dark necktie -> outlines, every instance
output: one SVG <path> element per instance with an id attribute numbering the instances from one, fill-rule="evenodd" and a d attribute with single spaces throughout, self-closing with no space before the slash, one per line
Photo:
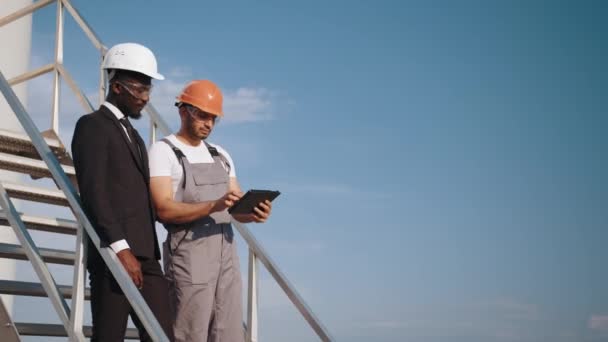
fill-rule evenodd
<path id="1" fill-rule="evenodd" d="M 130 142 L 135 149 L 138 153 L 139 160 L 141 161 L 142 156 L 141 155 L 141 150 L 137 139 L 138 135 L 137 131 L 135 130 L 126 116 L 119 120 L 121 123 L 126 129 Z"/>

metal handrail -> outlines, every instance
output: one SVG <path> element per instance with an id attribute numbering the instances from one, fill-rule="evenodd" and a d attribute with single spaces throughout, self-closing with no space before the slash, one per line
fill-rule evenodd
<path id="1" fill-rule="evenodd" d="M 56 66 L 54 63 L 50 63 L 34 70 L 30 71 L 18 76 L 8 80 L 9 84 L 14 85 L 16 85 L 34 78 L 49 72 L 53 71 Z"/>
<path id="2" fill-rule="evenodd" d="M 249 247 L 266 268 L 271 275 L 303 316 L 322 341 L 333 341 L 327 329 L 314 314 L 284 274 L 280 270 L 251 232 L 245 225 L 233 219 L 232 222 L 243 238 L 247 242 Z"/>
<path id="3" fill-rule="evenodd" d="M 0 70 L 0 90 L 31 140 L 41 158 L 47 165 L 52 176 L 59 188 L 63 191 L 70 206 L 79 223 L 84 229 L 98 251 L 144 326 L 154 341 L 169 341 L 162 328 L 147 305 L 142 296 L 117 258 L 116 254 L 109 249 L 100 247 L 100 238 L 83 210 L 76 190 L 62 168 L 59 162 L 47 144 L 33 121 Z"/>
<path id="4" fill-rule="evenodd" d="M 61 1 L 65 7 L 84 32 L 95 47 L 97 49 L 103 54 L 105 53 L 106 49 L 97 35 L 91 27 L 80 14 L 74 6 L 67 0 L 61 0 Z"/>
<path id="5" fill-rule="evenodd" d="M 1 27 L 18 19 L 32 13 L 37 10 L 50 4 L 57 0 L 39 0 L 15 12 L 0 19 L 0 27 Z"/>
<path id="6" fill-rule="evenodd" d="M 248 294 L 249 298 L 248 318 L 249 330 L 254 329 L 256 334 L 248 333 L 248 341 L 257 341 L 257 326 L 251 326 L 258 323 L 256 314 L 257 308 L 257 287 L 256 262 L 258 258 L 322 341 L 332 341 L 333 339 L 326 328 L 315 315 L 285 276 L 256 239 L 247 226 L 233 219 L 233 224 L 248 245 L 250 252 L 250 278 Z M 39 8 L 56 1 L 68 11 L 102 57 L 107 49 L 88 23 L 72 4 L 70 0 L 39 0 L 39 1 L 11 15 L 13 19 L 8 21 L 6 17 L 0 20 L 0 27 L 5 24 L 32 12 Z M 93 111 L 93 106 L 84 93 L 76 84 L 61 62 L 56 59 L 55 64 L 48 65 L 26 74 L 13 78 L 11 83 L 18 83 L 37 76 L 46 72 L 54 71 L 66 79 L 70 87 L 78 97 L 85 110 Z M 79 206 L 81 217 L 76 216 L 80 222 L 81 218 L 86 221 L 85 229 L 104 258 L 107 264 L 111 259 L 113 268 L 118 268 L 117 272 L 127 281 L 129 290 L 122 290 L 126 293 L 136 288 L 118 261 L 114 253 L 109 253 L 106 248 L 99 248 L 99 238 Z M 164 135 L 172 134 L 169 126 L 152 104 L 148 103 L 144 110 L 148 114 L 151 124 L 150 140 L 155 141 L 157 129 Z M 138 310 L 144 310 L 151 314 L 147 306 L 136 290 L 136 302 L 142 306 Z M 64 187 L 59 186 L 67 194 L 75 195 L 75 191 L 68 181 Z M 104 74 L 102 71 L 100 82 L 100 100 L 102 100 L 105 90 Z M 153 316 L 151 316 L 154 324 L 154 331 L 161 332 L 160 336 L 165 337 Z M 34 133 L 39 134 L 30 118 L 21 105 L 22 112 L 29 121 L 35 131 Z M 57 43 L 60 47 L 56 49 L 56 57 L 62 55 L 61 43 Z M 61 19 L 60 9 L 58 9 L 58 20 Z M 54 162 L 58 164 L 57 160 L 52 155 Z M 57 123 L 56 117 L 51 121 Z M 64 172 L 60 168 L 59 170 L 54 172 Z M 146 330 L 151 323 L 149 321 Z M 59 28 L 57 34 L 61 33 Z M 39 151 L 41 156 L 44 154 Z M 77 196 L 75 200 L 78 203 Z"/>

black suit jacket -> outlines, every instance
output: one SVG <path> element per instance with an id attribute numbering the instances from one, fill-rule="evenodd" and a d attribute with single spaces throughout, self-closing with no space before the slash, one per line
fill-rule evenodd
<path id="1" fill-rule="evenodd" d="M 141 150 L 141 159 L 136 148 L 130 143 L 122 125 L 108 108 L 102 105 L 98 111 L 82 116 L 77 122 L 71 146 L 80 195 L 84 209 L 100 237 L 102 248 L 123 238 L 127 241 L 134 255 L 141 259 L 161 259 L 155 228 L 155 213 L 149 190 L 149 171 L 146 147 L 138 134 L 136 138 Z M 94 247 L 89 249 L 89 268 L 102 260 Z"/>

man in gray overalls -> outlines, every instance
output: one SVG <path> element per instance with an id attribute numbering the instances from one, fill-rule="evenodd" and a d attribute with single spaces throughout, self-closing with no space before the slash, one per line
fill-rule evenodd
<path id="1" fill-rule="evenodd" d="M 196 80 L 187 85 L 177 99 L 181 123 L 179 132 L 153 144 L 149 152 L 151 194 L 159 220 L 167 227 L 168 233 L 163 252 L 165 273 L 169 283 L 175 341 L 203 341 L 240 342 L 244 340 L 244 332 L 242 322 L 242 286 L 239 264 L 230 215 L 227 211 L 242 195 L 236 176 L 234 165 L 229 154 L 219 146 L 207 143 L 205 139 L 210 135 L 218 117 L 222 116 L 222 93 L 216 85 L 206 80 Z M 254 213 L 234 216 L 240 222 L 265 222 L 271 213 L 271 202 L 263 202 L 255 209 Z"/>

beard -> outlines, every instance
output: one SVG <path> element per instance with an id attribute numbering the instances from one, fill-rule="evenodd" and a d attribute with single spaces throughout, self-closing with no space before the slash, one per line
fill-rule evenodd
<path id="1" fill-rule="evenodd" d="M 193 121 L 189 120 L 187 124 L 188 125 L 187 130 L 191 137 L 196 137 L 197 139 L 204 140 L 209 136 L 210 132 L 209 130 L 209 133 L 205 133 L 201 132 L 201 127 L 197 127 Z"/>
<path id="2" fill-rule="evenodd" d="M 131 112 L 127 113 L 127 116 L 131 119 L 139 120 L 142 116 L 142 112 L 140 111 L 135 113 L 133 112 Z"/>

